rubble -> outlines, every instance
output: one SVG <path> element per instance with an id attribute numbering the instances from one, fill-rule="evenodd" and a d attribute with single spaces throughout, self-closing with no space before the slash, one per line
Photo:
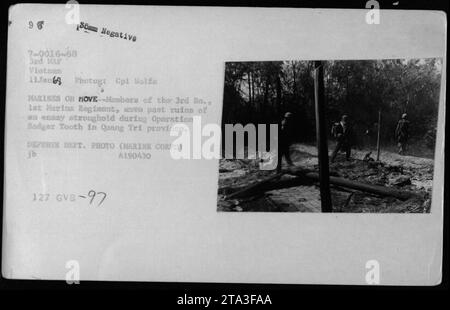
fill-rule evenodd
<path id="1" fill-rule="evenodd" d="M 347 161 L 338 156 L 336 162 L 330 164 L 330 170 L 331 180 L 342 179 L 345 183 L 331 184 L 331 192 L 333 208 L 333 212 L 355 212 L 390 213 L 418 213 L 429 212 L 431 203 L 431 190 L 433 174 L 433 160 L 408 156 L 400 157 L 396 154 L 382 153 L 381 161 L 366 160 L 355 151 L 352 159 Z M 269 180 L 264 187 L 257 187 L 256 194 L 250 191 L 241 197 L 235 197 L 239 202 L 239 211 L 286 212 L 321 212 L 318 181 L 308 182 L 303 179 L 285 175 L 275 177 L 277 172 L 271 171 L 259 170 L 256 162 L 224 159 L 220 161 L 218 211 L 238 211 L 233 203 L 228 202 L 227 197 L 252 185 Z M 291 149 L 291 157 L 300 171 L 317 171 L 317 159 L 314 146 L 296 144 Z M 364 186 L 387 189 L 387 194 L 377 191 L 370 193 Z M 353 187 L 356 184 L 364 184 L 363 189 L 348 188 L 347 179 Z M 394 191 L 394 197 L 390 196 L 389 191 Z M 396 199 L 395 193 L 401 193 Z"/>
<path id="2" fill-rule="evenodd" d="M 392 177 L 394 178 L 389 179 L 389 184 L 391 185 L 398 186 L 411 185 L 411 177 L 409 176 L 403 175 L 399 175 L 401 176 Z"/>

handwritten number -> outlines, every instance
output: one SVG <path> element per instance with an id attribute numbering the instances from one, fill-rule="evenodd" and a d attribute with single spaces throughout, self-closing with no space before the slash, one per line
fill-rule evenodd
<path id="1" fill-rule="evenodd" d="M 96 195 L 96 192 L 92 190 L 91 189 L 88 193 L 88 197 L 89 197 L 91 198 L 90 203 L 91 204 L 92 204 L 94 199 Z"/>
<path id="2" fill-rule="evenodd" d="M 61 77 L 54 76 L 53 79 L 53 84 L 61 85 L 62 81 L 61 83 Z"/>
<path id="3" fill-rule="evenodd" d="M 99 194 L 103 196 L 103 197 L 98 204 L 98 206 L 100 206 L 106 198 L 107 194 L 106 196 L 106 193 L 102 192 L 97 192 L 97 194 Z"/>
<path id="4" fill-rule="evenodd" d="M 36 23 L 37 27 L 38 30 L 42 30 L 44 23 L 44 21 L 39 21 Z M 29 24 L 29 29 L 33 29 L 34 27 L 34 25 L 33 21 L 29 21 L 28 26 Z"/>
<path id="5" fill-rule="evenodd" d="M 100 195 L 101 197 L 100 201 L 97 204 L 97 206 L 99 206 L 103 203 L 107 196 L 107 194 L 103 192 L 97 192 L 93 190 L 90 190 L 88 193 L 88 197 L 90 197 L 91 198 L 89 204 L 93 204 L 94 201 L 97 196 Z"/>

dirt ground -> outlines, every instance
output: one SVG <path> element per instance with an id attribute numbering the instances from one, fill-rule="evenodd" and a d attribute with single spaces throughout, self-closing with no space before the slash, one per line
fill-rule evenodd
<path id="1" fill-rule="evenodd" d="M 422 213 L 429 212 L 433 172 L 433 159 L 410 156 L 403 156 L 386 151 L 380 153 L 380 162 L 362 160 L 369 150 L 352 150 L 352 160 L 346 161 L 343 154 L 339 154 L 335 162 L 330 165 L 330 174 L 350 180 L 419 193 L 419 197 L 411 198 L 405 201 L 390 197 L 384 197 L 364 192 L 331 185 L 333 212 L 368 213 Z M 321 212 L 319 183 L 310 181 L 290 187 L 270 190 L 248 197 L 237 199 L 226 199 L 229 194 L 274 175 L 275 171 L 260 170 L 256 160 L 231 160 L 221 159 L 219 166 L 219 178 L 218 211 L 233 211 L 237 212 L 248 211 L 271 212 Z M 293 144 L 291 148 L 291 156 L 296 166 L 305 169 L 317 171 L 317 151 L 315 146 L 303 144 Z M 288 182 L 295 176 L 283 175 L 277 182 Z M 376 154 L 371 153 L 371 158 L 375 159 Z"/>

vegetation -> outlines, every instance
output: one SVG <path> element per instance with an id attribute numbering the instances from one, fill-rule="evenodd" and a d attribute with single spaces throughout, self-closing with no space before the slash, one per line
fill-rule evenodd
<path id="1" fill-rule="evenodd" d="M 384 145 L 394 145 L 394 129 L 402 113 L 407 113 L 411 123 L 410 132 L 412 140 L 434 148 L 434 143 L 429 143 L 430 135 L 435 135 L 441 78 L 440 74 L 442 63 L 441 59 L 423 59 L 395 60 L 376 60 L 324 61 L 325 98 L 327 105 L 327 119 L 330 130 L 333 122 L 337 122 L 342 114 L 348 114 L 354 127 L 355 137 L 355 145 L 375 142 L 379 110 L 382 114 L 382 124 L 381 137 Z M 226 64 L 225 73 L 224 101 L 222 123 L 255 123 L 277 123 L 286 111 L 294 113 L 298 142 L 313 142 L 315 138 L 314 78 L 314 63 L 310 61 L 278 61 L 276 62 L 234 62 Z"/>

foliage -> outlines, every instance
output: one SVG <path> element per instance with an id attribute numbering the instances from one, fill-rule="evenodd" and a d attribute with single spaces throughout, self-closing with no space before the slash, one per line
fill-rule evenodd
<path id="1" fill-rule="evenodd" d="M 348 114 L 353 125 L 357 143 L 361 143 L 368 131 L 370 141 L 375 139 L 379 110 L 382 114 L 382 125 L 381 135 L 383 143 L 393 143 L 396 123 L 403 113 L 407 113 L 411 122 L 410 135 L 417 140 L 422 139 L 428 131 L 436 128 L 440 85 L 440 72 L 442 64 L 441 59 L 420 59 L 404 60 L 395 59 L 391 60 L 376 60 L 324 61 L 324 79 L 328 126 L 337 121 L 343 113 Z M 275 62 L 231 62 L 226 64 L 225 72 L 224 102 L 222 123 L 277 123 L 285 112 L 293 112 L 297 126 L 297 141 L 313 141 L 315 136 L 314 83 L 314 65 L 312 61 L 279 61 Z"/>

